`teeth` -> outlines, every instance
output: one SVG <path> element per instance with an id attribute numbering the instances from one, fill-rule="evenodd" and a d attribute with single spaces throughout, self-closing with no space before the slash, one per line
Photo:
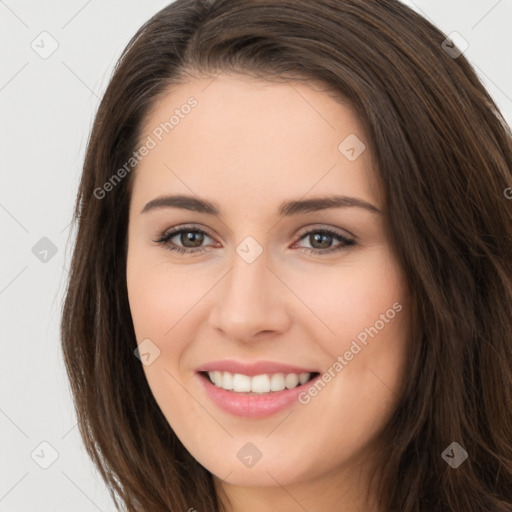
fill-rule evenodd
<path id="1" fill-rule="evenodd" d="M 268 393 L 271 389 L 270 384 L 270 380 L 268 375 L 259 375 L 252 377 L 251 382 L 251 392 L 260 393 Z"/>
<path id="2" fill-rule="evenodd" d="M 270 389 L 273 391 L 280 391 L 285 389 L 285 382 L 284 375 L 280 373 L 279 374 L 275 374 L 271 376 L 270 383 Z"/>
<path id="3" fill-rule="evenodd" d="M 233 379 L 233 390 L 239 392 L 251 392 L 251 381 L 252 379 L 248 376 L 240 374 L 234 374 Z M 223 384 L 223 380 L 221 381 L 216 381 L 216 385 L 222 388 Z"/>
<path id="4" fill-rule="evenodd" d="M 213 374 L 213 382 L 219 387 L 223 386 L 222 385 L 222 372 L 218 371 L 214 371 Z"/>
<path id="5" fill-rule="evenodd" d="M 310 373 L 302 373 L 299 375 L 299 379 L 300 385 L 301 385 L 305 384 L 310 378 Z"/>
<path id="6" fill-rule="evenodd" d="M 287 374 L 285 378 L 285 384 L 288 389 L 291 389 L 295 387 L 299 384 L 299 376 L 296 374 Z"/>
<path id="7" fill-rule="evenodd" d="M 292 374 L 294 373 L 287 374 L 279 373 L 270 375 L 266 374 L 257 375 L 252 377 L 241 374 L 233 374 L 229 372 L 215 371 L 207 372 L 212 383 L 218 387 L 236 392 L 247 393 L 251 392 L 260 394 L 281 391 L 294 388 L 307 382 L 310 379 L 311 373 Z"/>
<path id="8" fill-rule="evenodd" d="M 233 390 L 234 386 L 233 381 L 233 377 L 232 373 L 224 372 L 223 376 L 222 387 L 227 390 Z"/>

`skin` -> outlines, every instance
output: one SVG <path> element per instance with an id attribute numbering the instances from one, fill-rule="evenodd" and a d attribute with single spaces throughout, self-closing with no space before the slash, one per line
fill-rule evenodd
<path id="1" fill-rule="evenodd" d="M 161 353 L 144 371 L 154 396 L 169 423 L 186 448 L 214 476 L 218 492 L 229 511 L 380 510 L 373 496 L 367 496 L 364 486 L 383 427 L 395 409 L 400 393 L 408 339 L 409 295 L 404 278 L 390 247 L 383 214 L 356 207 L 338 207 L 281 218 L 277 211 L 282 202 L 335 194 L 361 198 L 384 212 L 385 207 L 369 148 L 351 162 L 337 147 L 350 134 L 366 139 L 354 111 L 315 83 L 273 83 L 225 73 L 215 78 L 198 78 L 170 90 L 153 108 L 143 127 L 141 141 L 193 95 L 199 104 L 141 160 L 135 172 L 128 227 L 127 286 L 137 342 L 150 338 Z M 403 307 L 306 406 L 299 403 L 267 418 L 251 419 L 236 417 L 221 410 L 206 396 L 194 368 L 215 359 L 271 360 L 325 371 L 348 350 L 358 334 L 373 325 L 396 301 Z M 175 208 L 163 208 L 140 214 L 145 204 L 163 194 L 185 194 L 210 200 L 222 211 L 218 216 Z M 182 255 L 154 241 L 171 228 L 187 224 L 207 232 L 202 242 L 189 242 L 178 234 L 167 244 L 204 250 Z M 321 249 L 341 246 L 339 239 L 315 244 L 314 233 L 327 227 L 357 242 L 339 251 L 321 255 Z M 236 253 L 236 248 L 247 236 L 253 237 L 264 251 L 250 264 Z M 254 443 L 263 457 L 249 469 L 236 456 L 246 442 Z"/>

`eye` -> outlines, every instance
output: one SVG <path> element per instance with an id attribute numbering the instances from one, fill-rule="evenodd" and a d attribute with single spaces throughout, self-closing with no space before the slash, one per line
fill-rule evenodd
<path id="1" fill-rule="evenodd" d="M 186 254 L 202 252 L 206 249 L 202 246 L 206 238 L 213 240 L 206 232 L 196 227 L 191 227 L 183 226 L 165 232 L 158 238 L 154 242 L 164 246 L 167 250 L 176 251 L 181 254 Z M 310 247 L 301 247 L 301 249 L 309 253 L 324 254 L 340 251 L 356 244 L 355 240 L 347 237 L 338 232 L 328 228 L 320 228 L 306 231 L 300 236 L 299 241 L 304 240 L 308 240 Z M 331 245 L 336 240 L 340 243 L 333 247 Z M 173 241 L 174 237 L 178 240 Z"/>
<path id="2" fill-rule="evenodd" d="M 347 248 L 356 244 L 355 240 L 347 237 L 338 232 L 328 228 L 317 228 L 319 229 L 309 230 L 300 237 L 299 241 L 306 239 L 309 243 L 311 247 L 302 247 L 302 249 L 310 253 L 323 254 L 331 253 L 347 249 Z M 337 239 L 340 243 L 332 248 L 331 244 Z"/>
<path id="3" fill-rule="evenodd" d="M 175 229 L 166 232 L 153 242 L 155 242 L 164 246 L 171 251 L 176 251 L 182 254 L 200 252 L 204 250 L 201 246 L 205 239 L 205 237 L 212 239 L 206 232 L 195 227 L 189 227 L 186 226 Z M 183 246 L 177 245 L 177 243 L 172 241 L 173 238 L 177 238 L 177 241 Z"/>

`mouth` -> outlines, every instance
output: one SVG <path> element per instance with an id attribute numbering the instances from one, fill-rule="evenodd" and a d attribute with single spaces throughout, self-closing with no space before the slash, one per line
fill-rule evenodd
<path id="1" fill-rule="evenodd" d="M 209 383 L 225 391 L 242 395 L 271 395 L 285 391 L 305 387 L 310 382 L 320 375 L 319 372 L 285 373 L 276 373 L 262 374 L 251 376 L 240 373 L 234 373 L 226 371 L 215 370 L 211 371 L 201 371 L 197 373 Z"/>
<path id="2" fill-rule="evenodd" d="M 207 362 L 194 370 L 208 401 L 222 411 L 234 416 L 255 419 L 271 416 L 285 410 L 300 401 L 300 397 L 320 378 L 320 373 L 313 368 L 305 366 L 298 366 L 270 360 L 246 361 L 228 359 Z"/>
<path id="3" fill-rule="evenodd" d="M 298 402 L 302 394 L 320 378 L 320 372 L 283 373 L 261 374 L 249 375 L 217 370 L 195 371 L 206 396 L 212 404 L 220 410 L 233 416 L 252 420 L 272 416 L 287 409 Z"/>

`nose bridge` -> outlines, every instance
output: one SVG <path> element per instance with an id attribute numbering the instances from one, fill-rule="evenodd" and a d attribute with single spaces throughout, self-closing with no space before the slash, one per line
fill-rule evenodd
<path id="1" fill-rule="evenodd" d="M 267 267 L 270 263 L 266 253 L 261 246 L 255 244 L 253 240 L 247 240 L 239 244 L 233 257 L 231 270 L 226 277 L 219 293 L 212 318 L 213 325 L 221 330 L 230 337 L 242 340 L 249 340 L 257 334 L 263 331 L 277 331 L 285 328 L 286 320 L 285 306 L 282 297 L 282 290 L 277 289 L 279 285 L 274 275 Z"/>

